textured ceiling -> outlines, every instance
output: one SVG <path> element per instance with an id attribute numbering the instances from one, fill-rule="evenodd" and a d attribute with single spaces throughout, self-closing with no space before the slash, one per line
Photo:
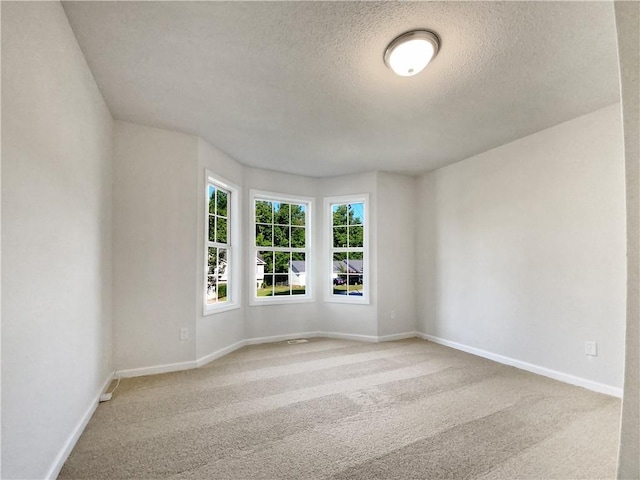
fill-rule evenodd
<path id="1" fill-rule="evenodd" d="M 376 170 L 417 173 L 443 166 L 613 103 L 620 99 L 613 9 L 612 2 L 577 2 L 70 2 L 64 2 L 64 9 L 109 107 L 116 118 L 198 135 L 245 165 L 312 176 L 328 176 Z M 396 35 L 415 28 L 433 29 L 442 39 L 440 54 L 421 74 L 406 78 L 394 75 L 382 62 L 384 49 Z"/>

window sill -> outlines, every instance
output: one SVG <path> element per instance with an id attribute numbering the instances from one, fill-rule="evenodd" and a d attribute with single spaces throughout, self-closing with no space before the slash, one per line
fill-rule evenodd
<path id="1" fill-rule="evenodd" d="M 225 312 L 232 310 L 238 309 L 240 308 L 240 304 L 236 302 L 236 303 L 227 304 L 218 306 L 209 307 L 205 306 L 203 313 L 203 317 Z"/>
<path id="2" fill-rule="evenodd" d="M 369 305 L 370 301 L 368 297 L 353 296 L 341 295 L 333 295 L 324 297 L 324 302 L 327 303 L 353 304 L 354 305 Z"/>
<path id="3" fill-rule="evenodd" d="M 273 298 L 265 297 L 265 299 L 260 299 L 252 298 L 250 301 L 249 306 L 254 307 L 259 306 L 280 305 L 291 304 L 312 303 L 315 301 L 313 297 L 309 296 L 298 296 L 290 298 Z"/>

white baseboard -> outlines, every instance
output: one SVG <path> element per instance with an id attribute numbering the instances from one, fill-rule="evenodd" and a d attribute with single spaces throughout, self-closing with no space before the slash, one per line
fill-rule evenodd
<path id="1" fill-rule="evenodd" d="M 406 332 L 381 336 L 374 336 L 350 334 L 335 332 L 316 332 L 316 337 L 323 337 L 341 339 L 360 341 L 375 343 L 413 338 L 418 336 L 417 332 L 413 331 L 414 332 Z"/>
<path id="2" fill-rule="evenodd" d="M 196 367 L 200 367 L 209 363 L 242 347 L 246 345 L 246 340 L 242 340 L 231 345 L 223 348 L 205 356 L 200 358 L 196 362 Z"/>
<path id="3" fill-rule="evenodd" d="M 392 341 L 418 337 L 418 333 L 415 331 L 408 332 L 386 335 L 377 337 L 379 343 L 380 342 Z"/>
<path id="4" fill-rule="evenodd" d="M 622 388 L 615 387 L 543 367 L 509 357 L 504 356 L 434 336 L 418 332 L 417 336 L 426 340 L 498 362 L 507 365 L 511 366 L 570 384 L 582 387 L 593 391 L 621 398 L 623 394 Z"/>
<path id="5" fill-rule="evenodd" d="M 271 343 L 301 338 L 311 338 L 319 336 L 319 332 L 301 332 L 297 333 L 281 335 L 264 337 L 256 337 L 244 340 L 246 345 L 251 345 L 267 343 Z"/>
<path id="6" fill-rule="evenodd" d="M 245 340 L 245 345 L 250 345 L 276 342 L 300 338 L 317 338 L 319 337 L 360 341 L 375 343 L 387 341 L 391 341 L 418 337 L 417 332 L 406 332 L 382 336 L 376 336 L 352 334 L 337 332 L 330 332 L 317 331 L 313 332 L 304 332 L 292 334 L 264 337 L 258 337 Z"/>
<path id="7" fill-rule="evenodd" d="M 375 336 L 363 335 L 342 333 L 338 332 L 316 332 L 316 337 L 323 337 L 337 339 L 351 340 L 375 343 L 379 342 L 379 337 Z"/>
<path id="8" fill-rule="evenodd" d="M 127 378 L 150 375 L 173 372 L 191 369 L 198 367 L 197 361 L 186 361 L 188 362 L 183 362 L 168 364 L 137 368 L 130 369 L 118 370 L 118 375 L 123 378 Z"/>
<path id="9" fill-rule="evenodd" d="M 45 478 L 53 480 L 57 478 L 63 466 L 94 413 L 99 403 L 99 398 L 107 389 L 115 376 L 115 372 L 111 372 L 99 391 L 95 396 L 85 413 L 80 420 L 67 439 L 62 448 L 56 457 Z"/>

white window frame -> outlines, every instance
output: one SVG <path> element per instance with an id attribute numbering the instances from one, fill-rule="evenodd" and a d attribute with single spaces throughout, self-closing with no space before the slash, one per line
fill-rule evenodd
<path id="1" fill-rule="evenodd" d="M 314 302 L 312 247 L 313 231 L 312 229 L 315 199 L 311 197 L 257 190 L 251 189 L 250 193 L 249 214 L 250 226 L 250 249 L 251 255 L 248 270 L 251 281 L 249 288 L 249 306 L 257 306 Z M 274 202 L 306 204 L 305 227 L 306 237 L 304 251 L 306 264 L 305 285 L 305 295 L 299 295 L 260 297 L 256 296 L 256 260 L 258 252 L 267 250 L 280 251 L 292 251 L 291 247 L 272 247 L 256 246 L 255 241 L 256 222 L 255 215 L 255 200 Z"/>
<path id="2" fill-rule="evenodd" d="M 240 205 L 240 187 L 209 170 L 205 170 L 205 181 L 204 244 L 203 287 L 203 316 L 211 315 L 240 308 L 241 304 L 240 271 L 241 235 L 240 228 L 241 224 Z M 223 303 L 207 304 L 208 266 L 208 248 L 216 245 L 209 241 L 209 184 L 227 191 L 229 195 L 227 206 L 227 244 L 229 264 L 227 274 L 227 301 Z"/>
<path id="3" fill-rule="evenodd" d="M 325 247 L 323 256 L 325 267 L 324 281 L 325 285 L 324 292 L 324 302 L 355 304 L 370 304 L 371 283 L 370 268 L 369 231 L 370 211 L 369 194 L 361 194 L 326 197 L 324 199 L 324 227 L 325 231 L 324 242 Z M 333 294 L 333 254 L 339 252 L 348 250 L 348 248 L 333 248 L 333 205 L 346 203 L 362 203 L 364 212 L 363 217 L 364 228 L 363 237 L 363 281 L 364 287 L 362 296 L 339 295 Z"/>

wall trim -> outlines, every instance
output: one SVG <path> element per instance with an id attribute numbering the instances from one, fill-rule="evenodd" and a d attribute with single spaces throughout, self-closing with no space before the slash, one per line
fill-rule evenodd
<path id="1" fill-rule="evenodd" d="M 231 345 L 218 350 L 202 357 L 196 360 L 196 364 L 194 368 L 200 367 L 209 363 L 238 349 L 246 345 L 246 340 L 242 340 Z"/>
<path id="2" fill-rule="evenodd" d="M 46 475 L 45 478 L 55 480 L 58 476 L 62 468 L 93 415 L 99 403 L 100 396 L 105 392 L 116 375 L 116 371 L 112 371 L 108 376 L 96 395 L 94 397 L 86 411 L 68 437 L 63 446 L 53 462 Z"/>
<path id="3" fill-rule="evenodd" d="M 186 361 L 188 362 L 183 362 L 151 366 L 138 368 L 118 370 L 118 375 L 123 378 L 128 378 L 148 375 L 152 375 L 173 372 L 191 369 L 197 367 L 197 361 Z"/>
<path id="4" fill-rule="evenodd" d="M 411 331 L 413 332 L 408 332 L 386 335 L 382 336 L 378 336 L 378 342 L 382 342 L 400 340 L 419 337 L 418 331 Z"/>
<path id="5" fill-rule="evenodd" d="M 251 338 L 244 340 L 246 345 L 251 345 L 276 342 L 283 341 L 300 338 L 312 338 L 316 337 L 321 336 L 321 332 L 299 332 L 297 333 L 280 335 L 264 337 L 257 337 Z"/>
<path id="6" fill-rule="evenodd" d="M 351 340 L 367 342 L 373 343 L 377 343 L 380 341 L 379 337 L 375 336 L 355 334 L 344 333 L 338 332 L 316 332 L 316 337 L 323 337 L 337 339 Z"/>
<path id="7" fill-rule="evenodd" d="M 533 364 L 480 349 L 455 342 L 438 337 L 418 332 L 417 336 L 431 342 L 452 348 L 485 358 L 550 378 L 566 383 L 582 387 L 597 392 L 620 398 L 622 398 L 623 392 L 622 388 L 612 386 L 543 367 Z"/>

